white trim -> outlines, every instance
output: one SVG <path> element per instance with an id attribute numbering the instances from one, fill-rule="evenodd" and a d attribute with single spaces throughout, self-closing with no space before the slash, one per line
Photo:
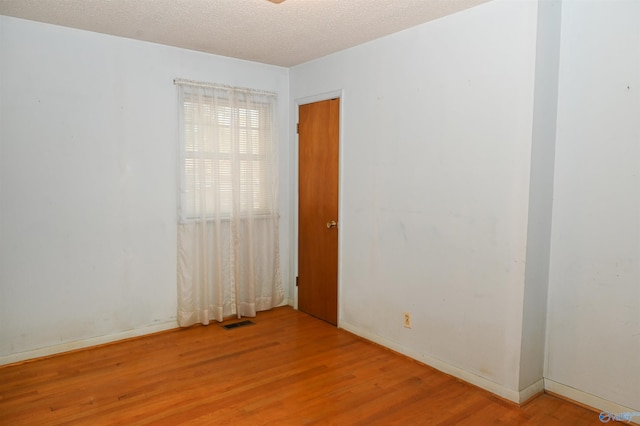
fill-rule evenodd
<path id="1" fill-rule="evenodd" d="M 408 349 L 394 342 L 360 329 L 346 322 L 339 322 L 339 327 L 356 335 L 417 360 L 438 370 L 495 394 L 508 400 L 519 404 L 526 401 L 540 392 L 545 390 L 595 409 L 612 413 L 639 412 L 640 410 L 624 406 L 546 378 L 540 380 L 518 392 L 432 357 Z M 48 356 L 136 337 L 178 328 L 176 321 L 136 329 L 57 345 L 0 357 L 0 366 Z M 287 299 L 279 306 L 292 305 L 292 299 Z M 636 417 L 631 423 L 640 424 Z"/>
<path id="2" fill-rule="evenodd" d="M 335 90 L 333 91 L 325 92 L 320 94 L 299 98 L 294 100 L 296 107 L 295 111 L 296 117 L 296 124 L 298 121 L 298 106 L 328 100 L 336 98 L 341 98 L 341 108 L 342 105 L 343 90 Z"/>
<path id="3" fill-rule="evenodd" d="M 74 341 L 32 350 L 9 355 L 0 358 L 0 365 L 4 365 L 63 353 L 75 350 L 82 349 L 135 337 L 138 337 L 154 333 L 179 328 L 176 321 L 164 323 L 111 334 L 97 337 Z"/>
<path id="4" fill-rule="evenodd" d="M 526 402 L 530 399 L 534 397 L 538 394 L 544 392 L 544 379 L 542 378 L 537 381 L 531 385 L 519 391 L 519 399 L 518 403 L 521 404 Z"/>
<path id="5" fill-rule="evenodd" d="M 613 402 L 597 396 L 554 381 L 545 377 L 544 382 L 544 388 L 548 391 L 592 408 L 598 411 L 604 411 L 616 414 L 628 412 L 640 412 L 640 407 L 633 409 Z M 640 424 L 640 417 L 635 417 L 631 423 Z"/>
<path id="6" fill-rule="evenodd" d="M 240 87 L 236 87 L 232 86 L 214 83 L 197 81 L 179 78 L 175 78 L 173 81 L 174 85 L 183 86 L 188 86 L 200 88 L 220 89 L 225 90 L 238 92 L 242 92 L 255 94 L 259 94 L 276 97 L 279 96 L 275 92 L 256 89 Z"/>
<path id="7" fill-rule="evenodd" d="M 386 347 L 430 366 L 438 370 L 495 394 L 503 398 L 518 404 L 526 400 L 523 396 L 533 395 L 534 390 L 540 388 L 542 380 L 520 392 L 513 390 L 475 374 L 449 364 L 433 357 L 413 351 L 382 337 L 360 329 L 348 323 L 340 322 L 339 327 L 368 340 Z"/>
<path id="8" fill-rule="evenodd" d="M 294 299 L 290 297 L 289 298 L 285 297 L 281 303 L 279 305 L 275 306 L 276 308 L 279 307 L 289 306 L 293 307 Z"/>

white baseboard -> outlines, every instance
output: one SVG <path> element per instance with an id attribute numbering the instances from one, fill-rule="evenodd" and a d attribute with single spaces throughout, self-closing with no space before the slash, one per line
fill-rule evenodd
<path id="1" fill-rule="evenodd" d="M 598 411 L 605 411 L 612 414 L 629 413 L 633 413 L 640 412 L 640 407 L 633 408 L 624 406 L 566 385 L 559 383 L 545 377 L 544 382 L 544 388 L 548 391 L 592 408 Z M 632 423 L 636 424 L 640 424 L 640 416 L 636 416 L 632 419 Z"/>
<path id="2" fill-rule="evenodd" d="M 541 379 L 524 389 L 519 391 L 519 399 L 518 403 L 523 403 L 534 397 L 536 395 L 541 393 L 545 390 L 544 387 L 544 379 Z"/>
<path id="3" fill-rule="evenodd" d="M 357 327 L 345 322 L 340 322 L 339 327 L 356 335 L 414 359 L 445 373 L 488 391 L 510 401 L 514 402 L 518 404 L 527 400 L 537 393 L 543 390 L 544 383 L 542 379 L 532 385 L 521 391 L 513 390 L 475 374 L 451 365 L 436 358 L 410 350 L 394 342 L 377 335 L 362 330 Z"/>
<path id="4" fill-rule="evenodd" d="M 18 353 L 0 357 L 0 366 L 53 355 L 71 351 L 114 342 L 130 338 L 143 336 L 145 335 L 177 328 L 179 327 L 177 322 L 173 321 L 122 332 L 60 344 Z M 292 305 L 292 299 L 285 298 L 278 307 L 283 306 Z"/>
<path id="5" fill-rule="evenodd" d="M 340 322 L 339 327 L 354 334 L 414 359 L 445 373 L 479 387 L 515 403 L 522 403 L 539 393 L 545 390 L 595 409 L 612 413 L 639 412 L 640 408 L 635 409 L 621 405 L 546 378 L 540 380 L 520 391 L 510 389 L 475 374 L 451 365 L 438 359 L 410 350 L 394 342 L 377 335 L 362 330 L 346 322 Z M 0 365 L 4 365 L 90 347 L 177 328 L 177 323 L 172 321 L 136 329 L 47 347 L 0 357 Z M 286 299 L 280 306 L 290 305 L 291 300 Z M 635 417 L 632 422 L 640 425 L 640 417 Z"/>
<path id="6" fill-rule="evenodd" d="M 292 299 L 288 298 L 284 298 L 282 302 L 278 305 L 275 307 L 289 306 L 294 307 L 294 302 Z"/>
<path id="7" fill-rule="evenodd" d="M 32 359 L 44 357 L 57 354 L 113 342 L 121 340 L 172 329 L 177 328 L 178 324 L 174 321 L 170 322 L 139 328 L 122 332 L 60 344 L 0 357 L 0 365 L 5 365 Z"/>
<path id="8" fill-rule="evenodd" d="M 512 390 L 475 374 L 451 365 L 436 358 L 413 351 L 380 336 L 360 329 L 346 322 L 340 322 L 339 327 L 354 334 L 414 359 L 445 373 L 488 391 L 510 401 L 520 404 L 528 400 L 543 391 L 548 391 L 592 408 L 597 411 L 604 411 L 614 414 L 640 412 L 640 407 L 635 409 L 618 404 L 585 392 L 562 384 L 546 378 L 541 379 L 524 389 L 519 391 Z M 632 423 L 640 425 L 640 415 L 632 418 Z"/>

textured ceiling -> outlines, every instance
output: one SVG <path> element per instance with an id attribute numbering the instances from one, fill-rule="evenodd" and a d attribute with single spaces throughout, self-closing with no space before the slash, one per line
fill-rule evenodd
<path id="1" fill-rule="evenodd" d="M 393 33 L 489 1 L 485 0 L 287 0 L 279 4 L 264 0 L 0 0 L 0 14 L 135 39 L 265 63 L 289 67 Z"/>

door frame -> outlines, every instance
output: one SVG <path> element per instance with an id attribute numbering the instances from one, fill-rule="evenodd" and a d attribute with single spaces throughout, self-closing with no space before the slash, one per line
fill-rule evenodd
<path id="1" fill-rule="evenodd" d="M 340 99 L 338 143 L 339 162 L 338 169 L 338 216 L 337 220 L 339 225 L 338 232 L 338 247 L 337 306 L 337 325 L 340 329 L 341 317 L 341 283 L 342 269 L 341 265 L 342 239 L 342 232 L 340 231 L 342 215 L 343 187 L 342 183 L 343 169 L 343 141 L 344 91 L 341 89 L 294 99 L 294 109 L 293 138 L 294 142 L 291 157 L 291 181 L 292 187 L 291 214 L 292 220 L 290 245 L 292 249 L 291 275 L 292 279 L 292 289 L 293 307 L 298 311 L 298 288 L 295 281 L 298 274 L 298 253 L 299 215 L 298 209 L 299 195 L 299 186 L 298 182 L 299 172 L 299 135 L 296 128 L 299 118 L 299 107 L 303 105 L 338 98 Z"/>

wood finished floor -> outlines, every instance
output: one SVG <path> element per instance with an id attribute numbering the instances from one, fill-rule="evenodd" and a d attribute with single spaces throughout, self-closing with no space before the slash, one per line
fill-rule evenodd
<path id="1" fill-rule="evenodd" d="M 0 425 L 6 425 L 256 425 L 600 425 L 597 413 L 549 395 L 542 395 L 521 408 L 497 398 L 486 392 L 288 307 L 257 314 L 253 325 L 228 331 L 217 325 L 173 331 L 12 366 L 0 367 Z"/>

